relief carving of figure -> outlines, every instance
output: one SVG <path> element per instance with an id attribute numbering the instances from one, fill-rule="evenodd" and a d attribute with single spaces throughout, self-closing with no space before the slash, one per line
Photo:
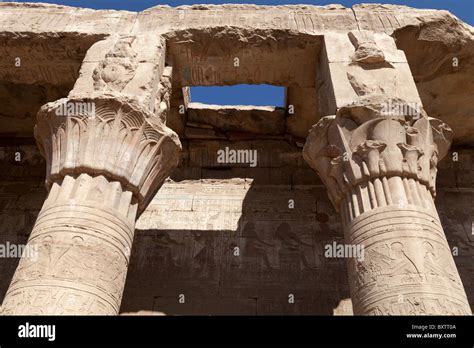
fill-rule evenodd
<path id="1" fill-rule="evenodd" d="M 138 65 L 137 58 L 137 53 L 133 50 L 132 45 L 135 39 L 134 37 L 120 38 L 113 48 L 106 54 L 104 59 L 94 71 L 93 76 L 95 90 L 100 90 L 107 89 L 113 91 L 120 91 L 131 81 L 135 74 Z"/>
<path id="2" fill-rule="evenodd" d="M 267 270 L 274 270 L 267 251 L 268 247 L 274 247 L 274 244 L 264 241 L 258 234 L 255 229 L 255 223 L 251 222 L 247 222 L 243 230 L 242 234 L 245 239 L 245 256 L 250 257 L 256 258 L 260 259 Z"/>

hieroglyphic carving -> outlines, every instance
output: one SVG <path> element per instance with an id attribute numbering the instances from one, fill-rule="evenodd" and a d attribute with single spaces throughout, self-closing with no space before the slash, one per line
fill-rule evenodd
<path id="1" fill-rule="evenodd" d="M 54 183 L 49 195 L 39 215 L 29 239 L 28 245 L 37 246 L 38 254 L 36 258 L 22 258 L 8 290 L 4 303 L 3 310 L 5 314 L 40 310 L 33 305 L 24 307 L 19 306 L 16 297 L 25 298 L 35 298 L 39 289 L 43 289 L 44 295 L 58 293 L 62 296 L 52 296 L 41 310 L 43 314 L 76 314 L 65 309 L 66 303 L 62 302 L 66 296 L 69 302 L 88 299 L 91 303 L 87 310 L 98 314 L 105 308 L 104 314 L 115 314 L 119 307 L 126 275 L 128 260 L 133 237 L 134 220 L 129 218 L 136 213 L 136 204 L 131 204 L 131 193 L 123 190 L 118 182 L 110 182 L 103 176 L 93 177 L 83 173 L 76 178 L 66 175 L 61 184 Z M 104 193 L 101 200 L 95 194 L 99 190 Z"/>
<path id="2" fill-rule="evenodd" d="M 222 7 L 199 5 L 186 8 L 168 9 L 169 8 L 152 9 L 140 16 L 138 22 L 140 30 L 148 31 L 157 28 L 168 26 L 178 29 L 185 28 L 197 28 L 205 25 L 209 27 L 227 26 L 242 27 L 286 29 L 308 32 L 319 32 L 330 29 L 357 29 L 355 18 L 350 10 L 338 5 L 319 6 L 312 8 L 307 6 L 300 8 L 271 7 L 265 8 L 260 8 L 253 5 L 233 5 L 227 4 Z"/>
<path id="3" fill-rule="evenodd" d="M 5 297 L 2 311 L 8 314 L 118 314 L 127 271 L 136 220 L 179 161 L 180 143 L 175 133 L 165 126 L 159 115 L 167 110 L 155 110 L 154 103 L 143 102 L 147 97 L 150 102 L 167 97 L 158 88 L 148 87 L 161 79 L 160 75 L 147 76 L 152 64 L 139 67 L 138 54 L 131 48 L 135 37 L 121 37 L 109 40 L 115 44 L 93 71 L 85 62 L 83 72 L 89 72 L 90 76 L 83 76 L 68 97 L 44 105 L 38 114 L 35 135 L 39 148 L 47 163 L 46 182 L 49 193 L 27 243 L 39 246 L 39 257 L 35 260 L 22 258 Z M 41 304 L 34 302 L 39 296 L 48 300 Z M 168 75 L 164 83 L 171 87 Z M 133 86 L 141 90 L 133 92 Z"/>
<path id="4" fill-rule="evenodd" d="M 182 86 L 205 85 L 223 85 L 245 83 L 266 83 L 278 85 L 295 85 L 297 80 L 299 85 L 305 87 L 314 87 L 317 51 L 320 44 L 320 37 L 308 35 L 302 40 L 285 31 L 273 32 L 271 36 L 264 30 L 260 31 L 258 35 L 248 33 L 249 38 L 242 42 L 244 29 L 227 28 L 223 30 L 213 30 L 208 33 L 190 29 L 171 33 L 167 36 L 169 48 L 168 54 L 172 59 L 177 74 L 175 79 Z M 290 52 L 292 54 L 275 54 L 275 51 Z M 309 70 L 300 69 L 305 65 Z M 271 65 L 274 69 L 264 69 Z M 264 45 L 263 40 L 267 41 Z"/>
<path id="5" fill-rule="evenodd" d="M 406 304 L 405 300 L 412 294 L 421 294 L 427 298 L 433 298 L 453 303 L 452 310 L 459 314 L 467 314 L 463 288 L 458 276 L 450 251 L 443 234 L 441 226 L 428 211 L 419 210 L 415 211 L 387 207 L 366 214 L 351 226 L 351 231 L 354 235 L 352 243 L 365 245 L 365 257 L 363 261 L 352 260 L 348 263 L 351 284 L 358 290 L 353 292 L 353 302 L 355 311 L 359 313 L 368 313 L 375 311 L 375 307 L 388 306 L 389 303 Z M 430 312 L 424 314 L 445 314 L 441 308 L 430 304 Z M 419 303 L 421 307 L 427 304 Z M 393 312 L 392 314 L 405 314 Z"/>
<path id="6" fill-rule="evenodd" d="M 452 138 L 452 130 L 441 121 L 428 117 L 416 95 L 410 97 L 415 103 L 405 101 L 404 92 L 398 86 L 404 78 L 413 81 L 403 68 L 403 58 L 393 47 L 393 42 L 382 36 L 377 37 L 385 43 L 380 47 L 373 33 L 361 31 L 348 33 L 354 50 L 347 48 L 346 76 L 335 78 L 331 81 L 339 103 L 348 95 L 340 92 L 350 83 L 355 92 L 354 101 L 338 108 L 336 115 L 323 117 L 311 130 L 304 148 L 304 158 L 318 173 L 325 184 L 332 202 L 342 218 L 346 243 L 365 247 L 364 260 L 349 258 L 348 267 L 354 314 L 469 314 L 471 311 L 433 202 L 436 191 L 437 162 L 447 154 Z M 386 61 L 388 55 L 400 59 L 401 64 Z M 451 309 L 446 310 L 448 302 Z"/>
<path id="7" fill-rule="evenodd" d="M 31 13 L 31 30 L 48 33 L 50 26 L 59 26 L 62 31 L 81 29 L 77 32 L 87 31 L 85 23 L 91 24 L 92 31 L 97 30 L 97 22 L 102 22 L 108 33 L 118 28 L 124 32 L 131 32 L 140 27 L 140 17 L 151 17 L 149 29 L 162 30 L 169 30 L 169 27 L 184 29 L 190 27 L 199 28 L 198 33 L 207 30 L 205 26 L 222 28 L 235 26 L 271 29 L 272 36 L 274 28 L 289 29 L 294 29 L 300 33 L 304 33 L 325 30 L 331 31 L 335 28 L 343 29 L 344 34 L 347 30 L 355 30 L 357 26 L 364 27 L 371 21 L 359 21 L 363 17 L 358 15 L 357 22 L 354 15 L 355 11 L 335 5 L 317 9 L 310 6 L 289 7 L 284 9 L 275 7 L 261 8 L 253 6 L 234 6 L 227 5 L 222 7 L 204 6 L 198 6 L 193 8 L 171 9 L 161 9 L 146 11 L 141 15 L 121 13 L 113 13 L 111 21 L 103 11 L 98 15 L 86 11 L 85 16 L 90 18 L 85 21 L 82 10 L 77 9 L 70 13 L 60 8 L 56 8 L 54 14 L 48 15 L 42 13 L 41 6 L 35 8 L 33 13 L 30 8 L 25 8 L 25 13 Z M 355 142 L 356 147 L 349 144 L 348 151 L 343 141 L 343 147 L 328 147 L 327 153 L 333 160 L 333 174 L 340 187 L 347 186 L 344 165 L 346 158 L 354 158 L 354 172 L 359 175 L 356 168 L 361 165 L 360 176 L 371 177 L 366 182 L 356 183 L 352 182 L 348 185 L 351 189 L 351 200 L 346 200 L 347 191 L 342 192 L 344 216 L 350 220 L 384 206 L 391 207 L 398 204 L 419 205 L 432 212 L 432 200 L 428 191 L 434 192 L 434 179 L 436 175 L 436 163 L 441 152 L 439 148 L 429 156 L 425 144 L 417 145 L 415 139 L 420 132 L 420 128 L 410 126 L 406 127 L 403 123 L 399 122 L 405 129 L 407 141 L 392 144 L 380 139 L 366 139 L 362 142 Z M 396 92 L 399 72 L 390 63 L 394 63 L 373 37 L 366 36 L 358 30 L 349 34 L 355 51 L 351 54 L 352 59 L 344 76 L 358 97 L 376 93 L 391 95 Z M 111 49 L 104 59 L 100 58 L 87 60 L 91 66 L 98 62 L 102 65 L 96 69 L 96 91 L 109 93 L 122 92 L 131 85 L 131 81 L 135 78 L 137 63 L 135 51 L 132 44 L 133 37 L 129 43 L 126 38 L 122 38 L 117 45 Z M 270 229 L 275 232 L 276 247 L 262 248 L 262 244 L 257 240 L 249 241 L 255 252 L 255 244 L 262 253 L 254 252 L 255 260 L 260 261 L 263 255 L 270 255 L 269 258 L 278 263 L 285 269 L 285 276 L 293 277 L 292 271 L 302 268 L 306 270 L 311 268 L 311 262 L 306 249 L 311 247 L 306 240 L 295 236 L 295 229 L 292 221 L 291 227 L 284 222 Z M 408 279 L 417 279 L 413 269 L 423 271 L 422 277 L 423 281 L 429 282 L 428 274 L 435 274 L 440 283 L 447 283 L 443 280 L 453 281 L 454 288 L 459 285 L 456 279 L 451 277 L 441 270 L 445 267 L 437 267 L 445 261 L 445 256 L 438 258 L 437 244 L 425 240 L 426 235 L 416 235 L 418 239 L 413 244 L 426 251 L 427 258 L 433 258 L 430 262 L 434 265 L 431 271 L 420 266 L 418 261 L 409 262 L 413 257 L 409 252 L 410 244 L 406 241 L 386 241 L 387 248 L 382 247 L 378 240 L 373 243 L 379 253 L 388 253 L 388 258 L 375 258 L 375 267 L 384 260 L 397 264 L 400 258 L 401 269 L 409 275 Z M 60 279 L 67 278 L 74 281 L 82 280 L 72 265 L 81 263 L 75 255 L 79 248 L 84 249 L 89 248 L 89 236 L 83 236 L 77 230 L 78 235 L 67 236 L 68 247 L 60 248 L 61 241 L 51 235 L 45 236 L 44 244 L 55 250 L 66 250 L 64 255 L 59 255 L 55 252 L 47 252 L 48 257 L 40 262 L 41 267 L 47 267 L 47 271 L 42 275 L 34 271 L 25 278 L 41 279 L 56 274 L 55 278 Z M 118 186 L 128 192 L 132 192 L 120 203 L 119 215 L 123 213 L 133 221 L 134 209 L 128 201 L 129 196 L 138 201 L 142 198 L 134 185 L 130 185 L 129 181 L 124 173 L 106 168 L 85 168 L 85 172 L 96 178 L 102 178 L 85 197 L 79 196 L 70 202 L 75 209 L 81 209 L 77 201 L 85 200 L 95 206 L 109 195 L 115 196 L 108 191 L 109 184 L 118 190 Z M 300 66 L 299 61 L 287 59 L 288 55 L 271 53 L 279 61 L 262 59 L 255 67 L 249 67 L 251 61 L 262 57 L 254 47 L 241 52 L 246 59 L 238 71 L 243 74 L 233 77 L 254 82 L 262 79 L 263 73 L 271 77 L 266 81 L 281 81 L 288 83 L 301 83 L 302 79 L 307 77 L 312 81 L 314 73 L 307 73 L 307 67 L 302 74 L 296 75 L 283 69 L 278 69 L 273 62 L 277 63 L 283 61 L 290 66 Z M 191 67 L 191 77 L 194 73 L 194 79 L 191 83 L 199 84 L 203 83 L 224 84 L 226 75 L 237 70 L 232 67 L 217 67 L 219 61 L 213 57 L 210 51 L 205 51 L 200 55 L 190 55 L 203 64 Z M 201 230 L 227 227 L 232 225 L 228 221 L 233 220 L 238 213 L 229 218 L 230 214 L 221 215 L 213 208 L 213 204 L 205 204 L 206 218 L 193 220 L 193 216 L 188 215 L 178 222 L 190 221 Z M 192 255 L 198 264 L 199 274 L 207 274 L 211 273 L 206 262 L 214 249 L 212 237 L 200 232 L 193 233 L 192 239 L 196 242 Z M 158 87 L 158 93 L 152 97 L 152 101 L 156 101 L 154 111 L 161 121 L 165 122 L 166 110 L 169 106 L 169 86 L 171 79 L 171 71 L 163 72 L 160 83 L 151 83 L 147 80 L 142 86 L 148 85 L 152 88 Z M 383 29 L 390 33 L 398 24 L 397 14 L 387 13 L 379 14 L 378 9 L 384 9 L 384 5 L 378 5 L 374 8 L 370 8 L 363 14 L 372 15 L 374 25 L 369 25 L 370 29 L 378 28 L 381 24 Z M 77 186 L 88 185 L 89 179 L 84 174 L 82 169 L 72 172 L 67 172 L 70 168 L 63 169 L 63 173 L 59 172 L 57 181 L 52 184 L 67 185 L 71 178 L 77 181 Z M 124 143 L 128 143 L 128 135 L 133 139 L 138 132 L 131 124 L 122 125 L 122 114 L 125 108 L 111 108 L 117 116 L 118 121 L 112 124 L 113 129 L 127 129 L 127 132 L 119 132 L 118 136 Z M 60 81 L 59 77 L 66 74 L 66 70 L 61 67 L 51 68 L 52 64 L 46 68 L 39 65 L 37 71 L 45 81 L 53 83 Z M 90 133 L 95 124 L 101 129 L 103 118 L 97 123 L 77 126 L 72 122 L 70 138 L 76 140 L 74 132 L 83 133 Z M 120 256 L 116 251 L 112 254 L 106 251 L 101 251 L 102 254 L 107 254 L 116 275 L 123 266 L 119 261 Z M 164 234 L 156 242 L 161 246 L 165 255 L 169 259 L 169 250 L 174 242 Z M 29 18 L 27 15 L 15 16 L 15 11 L 9 11 L 4 24 L 8 26 Z M 281 151 L 274 151 L 270 157 L 263 154 L 262 158 L 273 165 L 280 162 Z M 48 261 L 50 256 L 52 260 L 63 260 L 65 264 L 70 265 L 69 269 L 63 270 L 58 270 Z M 380 122 L 373 127 L 400 129 L 397 119 L 392 122 Z M 360 123 L 369 122 L 372 116 L 368 117 L 366 113 L 367 109 L 363 109 L 353 113 L 350 118 L 365 117 Z M 375 65 L 384 63 L 389 62 L 385 67 L 384 76 L 388 80 L 384 82 L 376 78 L 382 72 Z M 87 137 L 81 137 L 77 144 L 73 142 L 71 149 L 76 150 L 89 141 Z M 364 64 L 370 64 L 373 71 L 374 80 L 363 79 L 368 73 Z M 166 216 L 171 225 L 180 218 L 177 212 Z M 430 225 L 428 232 L 437 235 L 442 233 L 437 226 Z M 99 280 L 107 280 L 115 283 L 116 277 L 107 275 L 99 275 Z M 85 163 L 71 155 L 72 166 L 81 166 Z M 392 162 L 386 161 L 384 156 L 388 151 L 398 160 Z M 400 217 L 412 220 L 419 217 L 410 216 L 406 211 L 400 211 Z M 309 53 L 306 46 L 304 50 L 300 50 L 302 56 L 316 58 L 315 54 Z M 389 268 L 387 273 L 381 273 L 396 278 L 399 274 Z M 129 152 L 125 152 L 123 159 L 119 151 L 118 162 L 122 160 L 127 161 Z M 386 236 L 390 229 L 382 225 L 379 230 Z M 98 264 L 104 260 L 94 258 L 91 253 L 90 261 Z M 413 297 L 407 300 L 407 305 L 413 305 L 417 298 Z M 232 60 L 233 55 L 223 56 L 226 64 Z M 20 267 L 20 271 L 27 269 L 33 270 L 36 266 L 34 264 L 28 267 Z M 191 210 L 200 205 L 197 200 L 191 203 Z M 116 134 L 104 132 L 108 141 Z M 403 84 L 398 84 L 401 89 L 413 92 Z M 132 97 L 140 88 L 130 88 Z M 429 158 L 429 167 L 419 164 Z M 434 132 L 438 128 L 433 126 L 435 121 L 431 120 L 431 128 Z M 358 287 L 369 281 L 363 277 Z M 383 175 L 394 171 L 397 173 L 391 177 Z M 212 160 L 211 151 L 206 149 L 209 153 L 204 154 Z M 317 62 L 311 61 L 307 66 L 313 67 Z M 222 209 L 234 209 L 234 206 L 228 207 L 221 205 Z M 393 8 L 389 12 L 397 13 L 400 9 Z M 72 72 L 71 76 L 75 76 L 70 65 L 67 73 Z M 316 217 L 324 221 L 324 213 Z M 357 235 L 354 227 L 352 234 L 355 239 Z M 254 35 L 254 30 L 248 30 L 249 35 Z M 260 68 L 263 66 L 272 66 L 272 69 Z M 258 233 L 249 237 L 258 239 Z M 35 47 L 31 46 L 35 55 L 40 53 L 34 51 Z M 154 56 L 155 51 L 151 50 L 150 56 Z M 247 41 L 246 33 L 241 37 Z M 422 15 L 418 21 L 425 21 Z M 286 163 L 293 157 L 286 157 Z M 64 178 L 64 173 L 72 174 Z M 20 30 L 12 30 L 12 32 L 23 32 Z M 400 152 L 395 154 L 397 146 Z M 141 64 L 146 59 L 139 59 Z M 79 100 L 71 97 L 70 101 Z M 418 215 L 421 215 L 421 210 L 417 210 Z M 102 151 L 99 146 L 96 152 Z M 288 217 L 282 214 L 281 219 Z M 52 54 L 58 53 L 56 48 Z M 316 91 L 308 93 L 316 95 Z M 430 178 L 425 179 L 428 172 Z M 319 90 L 318 95 L 324 96 Z M 277 43 L 280 37 L 275 37 Z M 424 301 L 430 300 L 424 296 Z M 416 228 L 414 233 L 420 232 Z M 438 252 L 445 253 L 444 249 Z M 130 22 L 127 18 L 134 19 Z M 81 73 L 88 72 L 84 69 Z M 319 114 L 314 116 L 319 119 Z M 432 133 L 435 138 L 437 133 Z M 155 218 L 155 223 L 160 224 Z M 268 37 L 264 42 L 268 43 Z M 404 227 L 407 231 L 410 227 Z M 65 194 L 61 193 L 59 198 Z M 225 35 L 222 41 L 226 39 Z M 413 12 L 418 15 L 417 11 Z"/>
<path id="8" fill-rule="evenodd" d="M 401 115 L 388 117 L 373 107 L 355 104 L 340 110 L 337 115 L 324 118 L 313 127 L 304 149 L 304 157 L 319 174 L 326 185 L 332 202 L 341 215 L 344 223 L 346 242 L 365 246 L 365 260 L 350 259 L 348 264 L 354 312 L 360 314 L 469 314 L 470 310 L 462 284 L 456 269 L 434 205 L 436 170 L 438 160 L 446 155 L 451 139 L 451 131 L 446 125 L 426 117 L 415 119 Z M 444 305 L 449 302 L 450 310 Z"/>

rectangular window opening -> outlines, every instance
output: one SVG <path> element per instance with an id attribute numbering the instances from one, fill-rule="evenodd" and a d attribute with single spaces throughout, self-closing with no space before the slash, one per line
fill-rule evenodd
<path id="1" fill-rule="evenodd" d="M 191 102 L 216 105 L 235 105 L 258 106 L 263 106 L 284 107 L 285 101 L 285 87 L 263 84 L 256 85 L 246 84 L 237 84 L 239 85 L 225 86 L 196 86 L 190 87 Z"/>

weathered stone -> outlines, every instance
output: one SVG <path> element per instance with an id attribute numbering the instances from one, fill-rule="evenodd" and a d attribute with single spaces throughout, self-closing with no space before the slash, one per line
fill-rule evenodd
<path id="1" fill-rule="evenodd" d="M 118 314 L 133 240 L 135 222 L 166 178 L 178 163 L 180 144 L 175 133 L 164 125 L 167 107 L 156 106 L 155 99 L 162 93 L 151 86 L 159 82 L 165 84 L 168 77 L 167 69 L 160 65 L 160 45 L 155 46 L 157 57 L 153 67 L 143 56 L 140 45 L 142 38 L 113 36 L 107 40 L 110 45 L 93 70 L 88 62 L 81 70 L 82 74 L 67 98 L 44 105 L 38 114 L 35 134 L 40 150 L 47 162 L 46 184 L 49 194 L 41 210 L 27 244 L 39 250 L 36 258 L 22 257 L 4 300 L 2 310 L 3 314 Z M 97 47 L 93 46 L 89 53 L 97 55 Z"/>
<path id="2" fill-rule="evenodd" d="M 254 133 L 258 134 L 281 135 L 284 131 L 285 116 L 282 108 L 268 107 L 242 106 L 225 106 L 211 105 L 196 103 L 190 103 L 188 106 L 188 120 L 190 121 L 206 123 L 223 131 L 237 131 Z"/>
<path id="3" fill-rule="evenodd" d="M 184 136 L 184 131 L 187 120 L 187 115 L 186 111 L 189 103 L 190 98 L 189 91 L 189 87 L 179 88 L 172 88 L 170 103 L 170 108 L 166 123 L 168 127 L 177 133 L 180 137 Z"/>
<path id="4" fill-rule="evenodd" d="M 403 98 L 407 97 L 405 89 L 399 95 L 397 86 L 410 79 L 409 70 L 400 69 L 395 78 L 389 78 L 382 72 L 389 68 L 378 60 L 364 60 L 364 64 L 374 64 L 373 69 L 361 71 L 357 77 L 346 74 L 352 85 L 356 83 L 361 86 L 373 85 L 378 76 L 377 88 L 363 89 L 352 103 L 338 108 L 336 115 L 322 118 L 313 128 L 306 142 L 303 154 L 307 162 L 316 170 L 326 186 L 332 203 L 341 215 L 347 244 L 361 248 L 358 258 L 351 258 L 348 264 L 349 280 L 355 314 L 400 315 L 434 314 L 439 315 L 460 315 L 471 314 L 471 310 L 433 201 L 436 194 L 436 177 L 438 161 L 447 155 L 452 139 L 452 130 L 441 121 L 427 117 L 415 92 L 411 97 L 420 108 L 416 113 Z M 341 74 L 331 80 L 334 90 L 344 89 L 347 84 Z M 336 94 L 336 105 L 343 104 L 350 93 Z M 386 109 L 387 104 L 402 105 L 401 109 Z M 355 44 L 356 53 L 351 57 L 356 58 L 358 48 Z M 373 49 L 379 49 L 372 41 Z M 362 64 L 358 58 L 355 64 Z"/>
<path id="5" fill-rule="evenodd" d="M 446 152 L 442 150 L 450 136 L 438 138 L 432 134 L 447 128 L 437 128 L 424 117 L 412 124 L 400 125 L 397 121 L 381 117 L 365 122 L 339 116 L 335 118 L 325 118 L 316 125 L 306 144 L 305 157 L 322 178 L 328 188 L 331 200 L 342 216 L 347 244 L 363 246 L 366 257 L 362 260 L 354 259 L 349 262 L 349 272 L 354 314 L 467 314 L 471 313 L 462 283 L 457 272 L 432 199 L 435 193 L 436 162 Z M 410 282 L 406 282 L 404 277 L 410 277 Z"/>
<path id="6" fill-rule="evenodd" d="M 81 9 L 55 5 L 0 3 L 0 218 L 0 241 L 27 242 L 40 250 L 39 259 L 0 260 L 0 297 L 6 292 L 2 310 L 6 314 L 142 314 L 469 314 L 474 306 L 472 172 L 473 123 L 468 119 L 474 110 L 472 74 L 474 30 L 446 11 L 422 10 L 396 5 L 364 4 L 346 8 L 340 5 L 316 6 L 199 5 L 175 7 L 159 6 L 140 12 Z M 191 103 L 190 87 L 241 84 L 273 84 L 286 88 L 285 107 L 217 106 Z M 334 243 L 342 243 L 365 246 L 365 259 L 355 260 L 329 257 L 324 252 Z M 243 161 L 219 160 L 219 151 L 237 150 Z M 33 131 L 46 162 L 46 174 L 33 141 Z M 305 140 L 304 157 L 320 174 L 320 179 L 307 167 L 301 149 Z M 45 178 L 49 193 L 41 209 L 45 191 L 38 183 Z M 186 304 L 177 302 L 180 294 L 186 295 Z M 294 303 L 288 303 L 289 293 L 296 297 Z M 449 152 L 452 139 L 457 147 Z M 254 152 L 256 162 L 247 161 Z M 182 157 L 178 135 L 183 143 Z"/>
<path id="7" fill-rule="evenodd" d="M 180 86 L 186 86 L 201 85 L 205 86 L 220 85 L 229 85 L 242 83 L 253 84 L 268 84 L 284 86 L 297 85 L 304 87 L 314 87 L 315 83 L 317 54 L 321 41 L 319 37 L 302 33 L 296 36 L 294 32 L 275 29 L 252 29 L 229 27 L 209 27 L 204 30 L 196 29 L 177 30 L 166 34 L 169 46 L 169 52 L 175 68 L 179 72 L 176 78 L 176 83 Z M 276 69 L 267 69 L 271 65 Z"/>
<path id="8" fill-rule="evenodd" d="M 185 130 L 185 134 L 186 138 L 191 139 L 226 139 L 225 135 L 211 128 L 195 127 L 186 127 Z"/>
<path id="9" fill-rule="evenodd" d="M 440 11 L 431 14 L 429 20 L 412 26 L 402 27 L 394 31 L 393 35 L 396 39 L 397 47 L 405 52 L 419 93 L 426 110 L 430 116 L 438 118 L 449 124 L 452 128 L 455 134 L 454 140 L 456 144 L 470 144 L 473 140 L 472 136 L 474 129 L 469 117 L 474 111 L 474 105 L 472 101 L 472 92 L 474 88 L 474 83 L 471 78 L 474 74 L 474 66 L 471 61 L 474 53 L 473 29 L 447 12 Z"/>
<path id="10" fill-rule="evenodd" d="M 314 111 L 319 110 L 318 101 L 318 94 L 316 88 L 303 88 L 295 86 L 291 86 L 287 88 L 286 97 L 286 127 L 285 131 L 294 136 L 304 139 L 306 138 L 311 128 L 319 119 L 319 113 Z"/>

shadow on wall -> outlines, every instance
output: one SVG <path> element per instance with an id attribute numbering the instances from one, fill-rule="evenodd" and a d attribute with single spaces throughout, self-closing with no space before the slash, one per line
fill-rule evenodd
<path id="1" fill-rule="evenodd" d="M 45 163 L 32 139 L 27 139 L 31 145 L 20 145 L 26 141 L 20 141 L 18 146 L 7 146 L 0 144 L 0 244 L 6 248 L 11 245 L 20 246 L 25 244 L 31 232 L 38 214 L 47 195 L 44 185 L 45 173 Z M 4 297 L 19 262 L 19 257 L 0 257 L 0 303 L 3 302 Z M 22 158 L 21 162 L 15 161 L 17 154 Z"/>
<path id="2" fill-rule="evenodd" d="M 473 265 L 474 257 L 474 236 L 473 232 L 474 224 L 473 218 L 474 214 L 474 209 L 471 202 L 474 198 L 474 193 L 469 193 L 461 194 L 457 193 L 444 193 L 445 202 L 441 203 L 441 200 L 437 200 L 437 205 L 441 221 L 452 253 L 471 308 L 474 312 L 474 269 Z M 460 202 L 464 202 L 467 209 L 464 211 L 458 207 Z"/>
<path id="3" fill-rule="evenodd" d="M 332 209 L 318 212 L 316 207 L 327 207 L 327 198 L 324 188 L 292 190 L 290 186 L 269 186 L 265 180 L 255 179 L 248 189 L 242 204 L 235 230 L 217 230 L 213 227 L 220 223 L 211 219 L 231 219 L 236 214 L 220 215 L 210 211 L 192 209 L 193 219 L 211 217 L 205 230 L 174 229 L 170 230 L 151 229 L 137 230 L 120 313 L 134 312 L 142 310 L 162 312 L 168 315 L 333 315 L 335 311 L 341 314 L 351 314 L 345 260 L 324 258 L 324 245 L 336 241 L 341 242 L 343 237 L 339 224 L 335 219 Z M 289 208 L 289 199 L 294 199 L 295 207 Z M 317 205 L 317 199 L 325 203 Z M 199 181 L 193 184 L 200 186 Z"/>
<path id="4" fill-rule="evenodd" d="M 213 229 L 212 213 L 195 214 L 197 220 L 206 215 L 211 216 L 208 228 L 201 230 L 157 229 L 137 230 L 121 309 L 121 313 L 143 310 L 161 311 L 167 314 L 333 314 L 334 310 L 340 313 L 347 313 L 347 307 L 341 308 L 341 301 L 350 299 L 344 261 L 324 258 L 323 245 L 342 239 L 342 232 L 327 201 L 324 186 L 307 189 L 295 189 L 294 185 L 269 186 L 267 176 L 254 179 L 243 201 L 236 228 L 217 231 Z M 18 148 L 0 147 L 0 243 L 25 243 L 46 196 L 44 185 L 44 164 L 35 146 L 21 147 L 27 159 L 23 165 L 15 164 L 12 158 Z M 451 188 L 444 176 L 462 172 L 457 168 L 441 168 L 437 175 L 440 179 L 436 203 L 450 247 L 457 247 L 459 255 L 454 257 L 472 309 L 474 307 L 474 269 L 471 264 L 474 256 L 472 225 L 474 193 Z M 4 297 L 20 259 L 1 257 L 0 262 L 0 303 Z M 288 208 L 288 199 L 295 199 L 295 209 Z M 288 303 L 289 293 L 294 295 L 294 304 Z M 458 182 L 458 186 L 467 187 L 468 183 Z M 184 303 L 180 303 L 180 293 L 184 295 Z M 240 256 L 234 256 L 236 246 Z"/>
<path id="5" fill-rule="evenodd" d="M 341 242 L 343 237 L 340 226 L 326 196 L 325 188 L 301 189 L 287 189 L 269 186 L 255 179 L 243 202 L 242 214 L 239 220 L 239 236 L 238 245 L 244 254 L 240 267 L 235 273 L 239 281 L 245 284 L 247 276 L 245 270 L 254 270 L 257 306 L 256 314 L 263 315 L 332 315 L 336 312 L 347 314 L 347 308 L 337 308 L 342 300 L 350 298 L 348 287 L 345 260 L 339 259 L 329 259 L 324 256 L 324 246 L 334 241 Z"/>

